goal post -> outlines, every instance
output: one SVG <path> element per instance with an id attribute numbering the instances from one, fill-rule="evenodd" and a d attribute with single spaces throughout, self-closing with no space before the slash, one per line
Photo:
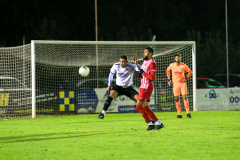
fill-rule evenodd
<path id="1" fill-rule="evenodd" d="M 32 89 L 31 87 L 32 91 L 32 118 L 36 118 L 36 82 L 35 84 L 36 80 L 35 82 L 36 77 L 35 74 L 36 76 L 35 69 L 35 43 L 33 42 L 31 42 L 31 70 L 32 76 L 31 74 L 32 84 Z"/>
<path id="2" fill-rule="evenodd" d="M 32 40 L 30 44 L 24 46 L 14 47 L 0 48 L 2 66 L 1 70 L 1 75 L 5 75 L 12 82 L 11 78 L 15 78 L 21 83 L 26 83 L 24 89 L 20 92 L 17 87 L 15 97 L 10 97 L 14 103 L 4 103 L 2 106 L 0 100 L 0 111 L 7 116 L 17 117 L 26 116 L 30 116 L 33 118 L 46 116 L 84 114 L 99 113 L 102 111 L 104 103 L 110 93 L 106 91 L 107 86 L 108 76 L 111 68 L 114 63 L 119 62 L 120 55 L 127 55 L 129 64 L 133 62 L 133 57 L 137 57 L 139 65 L 142 65 L 143 52 L 145 48 L 149 46 L 154 49 L 153 57 L 157 64 L 157 74 L 154 83 L 154 91 L 151 97 L 150 108 L 157 112 L 170 111 L 176 111 L 175 105 L 173 97 L 172 88 L 167 86 L 166 70 L 169 64 L 174 61 L 174 56 L 177 52 L 181 55 L 183 63 L 187 64 L 193 72 L 192 78 L 187 82 L 189 95 L 190 110 L 196 111 L 196 45 L 194 41 L 61 41 L 39 40 Z M 120 113 L 137 112 L 134 101 L 127 97 L 121 95 L 114 100 L 108 110 L 108 112 L 116 112 Z M 78 73 L 79 68 L 84 65 L 88 66 L 90 70 L 90 74 L 86 77 L 81 77 Z M 140 79 L 134 74 L 133 83 L 133 87 L 139 91 Z M 1 101 L 6 97 L 7 93 L 12 94 L 4 89 L 4 96 L 1 91 Z M 10 65 L 9 59 L 15 63 Z M 115 81 L 111 84 L 114 85 Z"/>
<path id="3" fill-rule="evenodd" d="M 195 41 L 191 42 L 193 43 L 192 46 L 192 68 L 193 74 L 192 73 L 193 80 L 193 84 L 192 82 L 193 86 L 193 111 L 197 111 L 197 96 L 196 91 L 197 85 L 196 87 L 197 83 L 196 70 L 196 45 Z"/>

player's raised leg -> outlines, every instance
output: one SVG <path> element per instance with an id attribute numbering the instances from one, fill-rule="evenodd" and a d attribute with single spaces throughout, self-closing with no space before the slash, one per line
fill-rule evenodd
<path id="1" fill-rule="evenodd" d="M 104 119 L 104 117 L 108 109 L 111 104 L 112 100 L 118 97 L 118 92 L 114 90 L 112 90 L 111 89 L 110 94 L 107 100 L 105 101 L 103 109 L 101 114 L 98 115 L 99 120 L 100 119 Z"/>

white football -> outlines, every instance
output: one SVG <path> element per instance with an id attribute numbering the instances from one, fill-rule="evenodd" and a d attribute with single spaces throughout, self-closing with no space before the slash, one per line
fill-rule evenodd
<path id="1" fill-rule="evenodd" d="M 83 66 L 79 68 L 79 74 L 84 77 L 88 76 L 89 75 L 89 71 L 90 71 L 88 67 L 87 66 Z"/>

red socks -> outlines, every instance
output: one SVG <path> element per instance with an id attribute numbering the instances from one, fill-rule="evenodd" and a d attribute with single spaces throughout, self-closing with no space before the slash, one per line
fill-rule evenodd
<path id="1" fill-rule="evenodd" d="M 158 119 L 155 114 L 150 108 L 149 106 L 143 106 L 143 108 L 146 112 L 149 117 L 150 117 L 155 123 Z"/>
<path id="2" fill-rule="evenodd" d="M 138 105 L 136 105 L 136 108 L 141 114 L 147 123 L 150 123 L 151 121 L 148 115 L 145 111 L 142 106 Z"/>

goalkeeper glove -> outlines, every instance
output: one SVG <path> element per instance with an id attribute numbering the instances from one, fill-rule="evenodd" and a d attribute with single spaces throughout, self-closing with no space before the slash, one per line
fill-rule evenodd
<path id="1" fill-rule="evenodd" d="M 170 78 L 166 79 L 168 80 L 168 85 L 171 86 L 171 82 Z"/>

